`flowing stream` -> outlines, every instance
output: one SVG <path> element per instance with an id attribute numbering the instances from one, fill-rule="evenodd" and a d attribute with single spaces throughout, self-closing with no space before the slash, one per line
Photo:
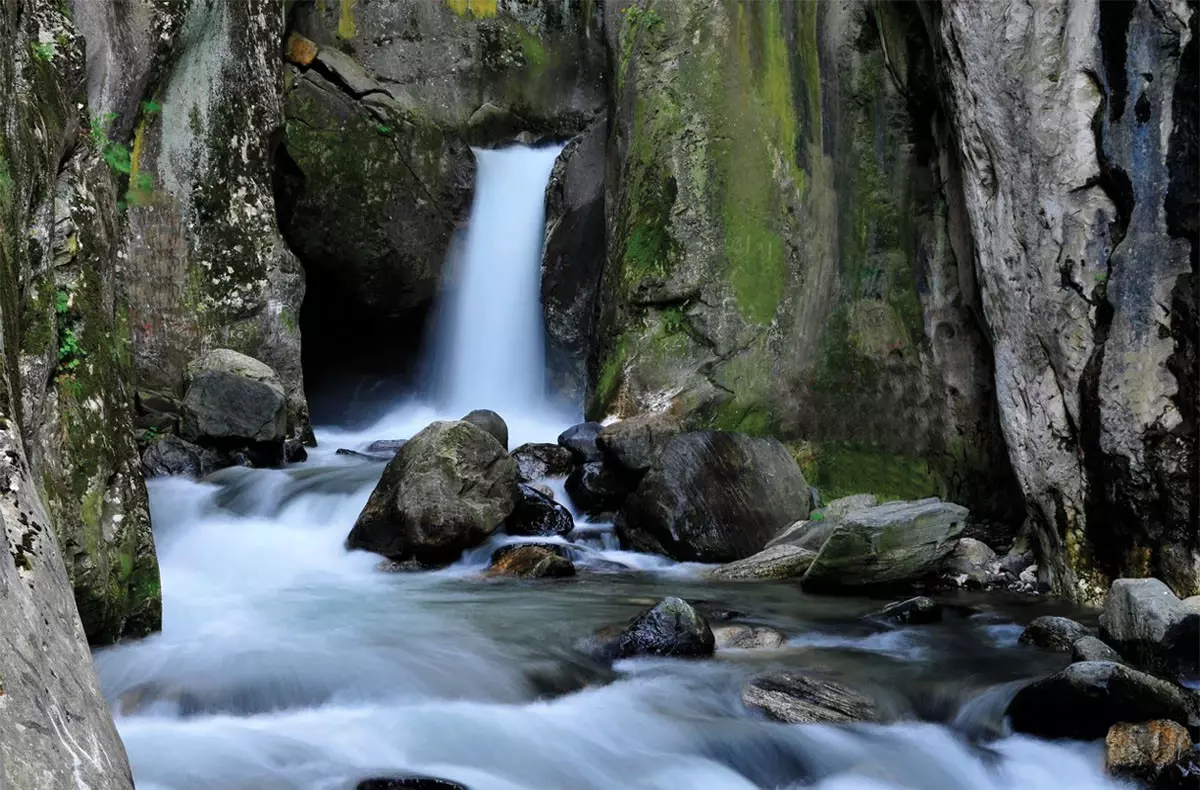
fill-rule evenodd
<path id="1" fill-rule="evenodd" d="M 786 583 L 735 584 L 701 580 L 695 567 L 616 550 L 606 525 L 583 522 L 572 551 L 583 570 L 575 580 L 534 582 L 483 579 L 480 575 L 492 545 L 439 572 L 383 573 L 375 555 L 345 552 L 342 542 L 382 472 L 383 464 L 334 454 L 336 447 L 363 449 L 374 439 L 407 437 L 435 418 L 457 417 L 471 408 L 494 407 L 509 421 L 513 446 L 530 439 L 549 441 L 577 415 L 556 413 L 544 402 L 537 268 L 542 235 L 542 195 L 557 149 L 480 151 L 478 187 L 471 226 L 440 317 L 433 401 L 400 404 L 392 415 L 365 432 L 322 430 L 308 462 L 281 470 L 227 469 L 202 482 L 160 478 L 149 483 L 164 595 L 164 630 L 150 638 L 97 652 L 96 663 L 130 757 L 139 790 L 351 790 L 362 777 L 422 774 L 457 781 L 475 790 L 707 789 L 816 787 L 826 790 L 1088 790 L 1108 787 L 1098 744 L 1050 743 L 1005 735 L 1000 713 L 1018 681 L 1055 670 L 1065 659 L 1016 645 L 1021 624 L 1046 610 L 990 597 L 961 601 L 942 624 L 883 630 L 861 619 L 883 601 L 809 596 Z M 593 664 L 577 646 L 598 628 L 622 622 L 669 593 L 707 604 L 711 616 L 773 626 L 789 637 L 779 650 L 721 651 L 712 661 L 634 660 L 609 668 Z M 742 708 L 738 691 L 747 675 L 770 668 L 797 668 L 836 677 L 875 693 L 896 724 L 842 726 L 773 724 Z"/>

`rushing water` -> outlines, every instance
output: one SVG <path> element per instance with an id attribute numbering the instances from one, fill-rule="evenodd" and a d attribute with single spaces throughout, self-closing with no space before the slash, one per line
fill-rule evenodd
<path id="1" fill-rule="evenodd" d="M 464 278 L 488 280 L 488 289 L 460 280 L 450 315 L 468 349 L 441 350 L 439 364 L 453 383 L 436 404 L 408 403 L 372 429 L 357 434 L 326 428 L 308 462 L 285 470 L 229 469 L 201 482 L 165 478 L 149 483 L 164 595 L 164 630 L 149 638 L 98 652 L 95 659 L 141 790 L 349 790 L 364 776 L 427 774 L 455 780 L 477 790 L 705 789 L 817 787 L 826 790 L 1092 790 L 1109 787 L 1097 744 L 1051 744 L 1004 734 L 999 714 L 1017 682 L 1055 669 L 1063 659 L 1016 645 L 1020 624 L 1040 612 L 993 599 L 968 600 L 941 624 L 882 631 L 861 619 L 882 601 L 809 596 L 785 583 L 732 584 L 701 580 L 696 567 L 616 550 L 606 525 L 582 523 L 572 551 L 583 572 L 572 580 L 531 582 L 480 577 L 490 545 L 443 571 L 411 574 L 382 573 L 376 556 L 343 550 L 343 540 L 382 472 L 383 464 L 333 454 L 336 447 L 363 449 L 372 439 L 408 436 L 433 419 L 504 401 L 515 437 L 551 439 L 563 420 L 538 409 L 541 383 L 461 379 L 475 369 L 502 378 L 518 369 L 540 381 L 539 353 L 513 343 L 538 343 L 540 326 L 506 327 L 516 308 L 536 310 L 536 283 L 515 270 L 512 292 L 495 266 L 534 267 L 541 236 L 541 193 L 553 158 L 550 151 L 484 152 Z M 783 649 L 721 652 L 712 661 L 634 660 L 611 668 L 594 665 L 577 646 L 598 627 L 622 622 L 668 593 L 707 603 L 708 611 L 778 628 L 789 636 Z M 741 707 L 738 690 L 748 674 L 782 666 L 838 677 L 874 693 L 897 723 L 839 727 L 771 724 Z M 461 369 L 454 360 L 486 344 L 491 356 Z M 495 251 L 493 268 L 476 266 Z"/>

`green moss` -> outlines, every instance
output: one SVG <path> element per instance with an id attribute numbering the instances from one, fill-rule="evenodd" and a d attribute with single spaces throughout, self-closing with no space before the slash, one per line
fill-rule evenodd
<path id="1" fill-rule="evenodd" d="M 624 372 L 624 366 L 629 356 L 632 343 L 631 332 L 627 331 L 619 337 L 611 349 L 603 356 L 597 383 L 592 396 L 592 403 L 589 413 L 600 416 L 610 404 L 616 393 Z"/>
<path id="2" fill-rule="evenodd" d="M 535 70 L 543 68 L 547 63 L 547 53 L 544 46 L 538 36 L 528 30 L 523 26 L 518 24 L 517 27 L 522 51 L 527 68 L 531 68 Z"/>
<path id="3" fill-rule="evenodd" d="M 858 493 L 873 493 L 882 501 L 901 499 L 909 500 L 945 495 L 944 486 L 939 477 L 924 459 L 880 451 L 866 444 L 833 441 L 815 444 L 809 457 L 800 462 L 807 481 L 819 489 L 825 501 Z"/>

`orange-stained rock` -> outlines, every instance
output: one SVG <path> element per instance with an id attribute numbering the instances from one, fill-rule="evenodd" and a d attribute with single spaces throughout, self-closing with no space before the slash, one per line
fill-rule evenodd
<path id="1" fill-rule="evenodd" d="M 297 65 L 308 67 L 316 57 L 319 49 L 316 43 L 294 32 L 289 35 L 286 46 L 286 59 Z"/>
<path id="2" fill-rule="evenodd" d="M 557 553 L 555 547 L 535 544 L 518 544 L 501 548 L 493 555 L 491 564 L 487 571 L 487 575 L 526 578 L 561 578 L 575 575 L 575 567 L 571 561 Z"/>
<path id="3" fill-rule="evenodd" d="M 1168 720 L 1156 720 L 1139 723 L 1117 723 L 1110 728 L 1105 739 L 1107 768 L 1114 776 L 1133 777 L 1151 782 L 1165 769 L 1180 759 L 1191 747 L 1192 743 L 1187 729 L 1178 723 Z"/>

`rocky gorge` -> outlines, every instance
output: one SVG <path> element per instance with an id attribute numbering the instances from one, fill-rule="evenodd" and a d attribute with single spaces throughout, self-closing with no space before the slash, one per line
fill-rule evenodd
<path id="1" fill-rule="evenodd" d="M 944 0 L 926 3 L 697 0 L 246 0 L 0 0 L 0 512 L 7 548 L 0 573 L 0 784 L 16 788 L 399 787 L 830 787 L 871 775 L 888 787 L 1108 787 L 1109 778 L 1177 788 L 1200 783 L 1200 536 L 1196 369 L 1200 140 L 1196 3 L 1185 0 Z M 556 726 L 574 737 L 574 750 L 546 751 Z M 501 738 L 491 719 L 526 729 Z M 921 742 L 925 762 L 898 757 Z"/>

